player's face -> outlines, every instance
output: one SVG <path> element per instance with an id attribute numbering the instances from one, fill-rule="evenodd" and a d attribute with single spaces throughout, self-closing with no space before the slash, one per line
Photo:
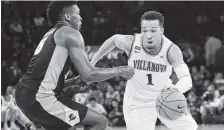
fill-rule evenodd
<path id="1" fill-rule="evenodd" d="M 77 5 L 73 5 L 71 9 L 70 16 L 71 16 L 70 21 L 69 21 L 73 29 L 74 28 L 78 30 L 80 30 L 82 22 L 82 19 L 80 15 L 80 10 L 78 6 Z"/>
<path id="2" fill-rule="evenodd" d="M 145 49 L 152 49 L 159 45 L 160 45 L 160 44 L 164 30 L 160 25 L 159 22 L 159 20 L 142 20 L 141 23 L 141 32 L 143 35 L 143 42 Z"/>

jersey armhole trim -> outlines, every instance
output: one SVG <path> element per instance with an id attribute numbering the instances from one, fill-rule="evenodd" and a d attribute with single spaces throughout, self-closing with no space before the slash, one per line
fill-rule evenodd
<path id="1" fill-rule="evenodd" d="M 136 35 L 135 33 L 134 38 L 131 44 L 131 48 L 128 56 L 128 59 L 130 59 L 132 53 L 133 47 L 134 42 L 135 42 Z"/>
<path id="2" fill-rule="evenodd" d="M 173 42 L 168 48 L 166 54 L 166 58 L 169 64 L 172 65 L 171 62 L 168 57 L 168 52 L 169 54 L 170 49 L 173 45 Z"/>
<path id="3" fill-rule="evenodd" d="M 52 42 L 55 43 L 56 46 L 59 46 L 65 48 L 67 51 L 67 48 L 62 46 L 62 45 L 57 44 L 54 38 L 55 34 L 61 27 L 65 26 L 66 25 L 61 25 L 58 27 L 53 27 L 56 28 L 53 33 L 51 39 Z M 66 45 L 67 47 L 67 42 Z"/>

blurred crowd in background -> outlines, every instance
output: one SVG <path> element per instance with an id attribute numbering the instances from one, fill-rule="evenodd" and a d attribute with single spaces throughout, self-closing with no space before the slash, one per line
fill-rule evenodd
<path id="1" fill-rule="evenodd" d="M 87 46 L 86 51 L 90 59 L 94 53 L 91 48 L 94 46 L 99 46 L 108 38 L 117 33 L 124 34 L 132 34 L 140 32 L 140 26 L 139 22 L 141 16 L 145 11 L 154 10 L 161 12 L 165 18 L 165 35 L 181 48 L 185 61 L 188 65 L 193 79 L 193 88 L 185 94 L 188 101 L 188 108 L 192 115 L 198 123 L 207 124 L 224 123 L 224 54 L 224 2 L 160 2 L 129 1 L 123 2 L 113 2 L 94 1 L 90 2 L 79 2 L 78 4 L 81 10 L 81 15 L 83 19 L 83 23 L 81 31 Z M 16 105 L 14 98 L 15 85 L 21 77 L 25 71 L 36 47 L 42 37 L 52 26 L 47 23 L 46 10 L 48 2 L 42 1 L 23 2 L 7 1 L 2 1 L 1 42 L 1 53 L 2 57 L 1 76 L 1 102 L 2 128 L 9 129 L 25 129 L 31 127 L 28 121 Z M 90 84 L 91 90 L 85 93 L 80 93 L 73 96 L 72 100 L 82 103 L 108 117 L 111 126 L 125 126 L 122 110 L 122 106 L 123 96 L 125 89 L 126 80 L 120 77 L 116 77 L 103 82 Z M 127 57 L 125 53 L 120 50 L 110 53 L 97 63 L 97 67 L 113 67 L 127 64 Z M 174 73 L 171 78 L 175 84 L 178 81 Z M 69 77 L 71 77 L 75 74 L 71 71 Z"/>

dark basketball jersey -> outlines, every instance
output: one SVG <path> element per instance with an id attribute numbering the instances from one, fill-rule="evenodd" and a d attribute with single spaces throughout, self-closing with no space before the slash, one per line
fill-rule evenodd
<path id="1" fill-rule="evenodd" d="M 54 94 L 55 92 L 59 92 L 63 89 L 64 85 L 65 75 L 69 70 L 71 66 L 71 61 L 68 55 L 68 51 L 66 45 L 58 45 L 54 40 L 54 33 L 61 27 L 65 25 L 61 24 L 57 24 L 54 28 L 50 29 L 44 36 L 40 42 L 34 53 L 34 54 L 29 64 L 28 68 L 26 72 L 23 76 L 20 81 L 22 85 L 23 85 L 30 89 L 33 89 L 41 93 L 47 93 Z"/>

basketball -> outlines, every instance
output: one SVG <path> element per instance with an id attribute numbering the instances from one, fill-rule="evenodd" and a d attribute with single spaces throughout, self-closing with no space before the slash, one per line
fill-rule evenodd
<path id="1" fill-rule="evenodd" d="M 168 88 L 160 93 L 157 97 L 156 104 L 156 109 L 159 115 L 169 120 L 175 120 L 183 116 L 187 111 L 187 102 L 185 96 L 178 90 L 174 88 Z"/>

